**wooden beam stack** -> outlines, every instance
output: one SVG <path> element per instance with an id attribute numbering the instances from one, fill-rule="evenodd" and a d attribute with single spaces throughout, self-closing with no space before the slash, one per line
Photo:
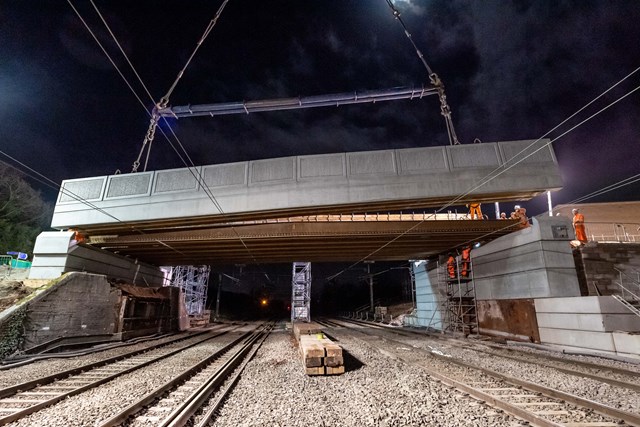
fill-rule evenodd
<path id="1" fill-rule="evenodd" d="M 312 323 L 294 323 L 293 330 L 296 338 L 299 344 L 299 348 L 302 356 L 306 374 L 309 375 L 335 375 L 344 373 L 344 360 L 341 347 L 326 337 L 322 331 L 320 325 Z"/>

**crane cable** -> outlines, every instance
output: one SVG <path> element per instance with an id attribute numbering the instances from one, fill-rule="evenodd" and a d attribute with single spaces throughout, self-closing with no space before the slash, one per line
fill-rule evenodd
<path id="1" fill-rule="evenodd" d="M 451 110 L 447 102 L 443 83 L 439 77 L 431 68 L 426 61 L 424 56 L 415 43 L 410 32 L 408 30 L 398 11 L 393 4 L 392 0 L 385 0 L 391 9 L 395 19 L 399 22 L 403 29 L 406 36 L 415 50 L 417 55 L 427 71 L 432 85 L 437 89 L 441 107 L 441 114 L 445 119 L 450 145 L 458 145 L 460 144 L 455 131 L 451 115 Z"/>
<path id="2" fill-rule="evenodd" d="M 146 134 L 138 158 L 134 162 L 132 172 L 137 172 L 143 152 L 147 149 L 147 153 L 146 157 L 144 170 L 146 170 L 148 160 L 155 133 L 160 117 L 158 110 L 164 108 L 168 105 L 169 99 L 190 63 L 199 49 L 215 26 L 221 14 L 229 0 L 224 0 L 213 18 L 209 23 L 193 51 L 167 92 L 154 107 L 152 112 L 148 130 Z"/>
<path id="3" fill-rule="evenodd" d="M 206 194 L 220 213 L 224 215 L 224 211 L 206 183 L 200 172 L 195 167 L 191 158 L 168 122 L 164 119 L 177 142 L 189 161 L 192 163 L 190 167 L 162 128 L 160 130 L 180 159 L 194 177 L 201 185 Z M 79 12 L 74 6 L 70 0 L 67 0 L 72 8 L 108 59 L 142 106 L 147 111 L 146 106 L 128 80 L 121 71 Z M 153 98 L 133 65 L 129 60 L 126 54 L 100 12 L 91 0 L 96 11 L 125 58 L 152 101 Z M 246 244 L 236 229 L 231 227 L 245 249 L 254 261 L 257 260 Z M 120 222 L 122 221 L 103 211 L 106 215 L 110 216 Z M 216 15 L 215 22 L 221 12 L 221 8 Z M 205 34 L 201 40 L 202 41 L 210 31 L 210 28 Z M 102 211 L 99 207 L 92 207 L 97 210 Z M 229 1 L 225 0 L 224 5 Z M 143 234 L 138 230 L 134 230 Z M 172 89 L 175 88 L 175 83 Z M 156 132 L 154 127 L 153 132 Z M 174 249 L 176 252 L 180 252 Z"/>
<path id="4" fill-rule="evenodd" d="M 640 86 L 637 86 L 607 105 L 602 108 L 553 139 L 549 141 L 537 149 L 502 170 L 494 175 L 485 179 L 480 183 L 463 194 L 468 194 L 477 189 L 485 185 L 502 174 L 535 154 L 539 151 L 549 146 L 556 141 L 575 129 L 611 107 L 637 91 L 640 90 Z M 370 253 L 359 260 L 330 277 L 332 279 L 342 274 L 368 259 L 373 255 L 385 247 L 391 244 L 400 238 L 413 230 L 427 220 L 426 218 L 420 221 Z M 621 185 L 613 184 L 614 187 L 604 191 L 602 191 L 612 186 L 609 186 L 604 189 L 594 192 L 592 197 L 636 182 L 640 180 L 637 174 L 636 176 L 628 178 L 622 181 L 634 180 Z M 441 212 L 441 211 L 452 205 L 464 195 L 460 195 L 446 203 L 434 213 Z M 511 225 L 487 234 L 480 237 L 485 237 L 498 231 L 504 230 L 515 225 Z M 639 67 L 623 79 L 624 80 L 640 69 Z M 508 160 L 507 163 L 515 158 L 515 157 Z M 613 86 L 617 86 L 620 82 L 618 82 Z M 464 243 L 471 243 L 469 241 Z M 601 95 L 595 99 L 598 99 Z M 605 93 L 609 91 L 608 89 Z M 572 118 L 575 114 L 571 116 Z"/>

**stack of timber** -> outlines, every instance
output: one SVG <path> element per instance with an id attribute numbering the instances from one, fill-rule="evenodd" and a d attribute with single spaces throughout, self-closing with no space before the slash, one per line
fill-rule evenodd
<path id="1" fill-rule="evenodd" d="M 299 348 L 302 356 L 306 374 L 309 375 L 335 375 L 344 373 L 344 361 L 342 353 L 342 348 L 326 337 L 318 324 L 314 323 L 294 323 L 293 330 L 296 338 L 299 344 Z"/>
<path id="2" fill-rule="evenodd" d="M 189 324 L 190 328 L 195 328 L 207 326 L 209 323 L 211 314 L 211 310 L 203 310 L 202 314 L 194 315 L 189 315 Z"/>

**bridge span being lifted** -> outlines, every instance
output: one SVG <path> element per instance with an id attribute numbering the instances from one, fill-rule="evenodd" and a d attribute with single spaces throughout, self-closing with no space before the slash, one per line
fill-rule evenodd
<path id="1" fill-rule="evenodd" d="M 513 230 L 513 221 L 458 221 L 446 213 L 471 201 L 486 202 L 527 200 L 548 190 L 561 188 L 559 168 L 548 140 L 526 140 L 460 145 L 300 156 L 67 180 L 63 182 L 53 216 L 52 227 L 61 230 L 75 228 L 89 236 L 91 245 L 157 265 L 289 262 L 293 260 L 322 261 L 355 261 L 365 258 L 376 260 L 403 260 L 429 257 L 470 241 L 490 240 Z M 440 212 L 436 215 L 412 217 L 405 215 L 414 211 Z M 349 215 L 369 213 L 361 218 Z"/>

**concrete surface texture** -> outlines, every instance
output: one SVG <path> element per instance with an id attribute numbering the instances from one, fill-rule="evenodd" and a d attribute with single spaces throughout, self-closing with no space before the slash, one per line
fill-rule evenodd
<path id="1" fill-rule="evenodd" d="M 585 224 L 587 236 L 590 241 L 625 242 L 635 242 L 640 244 L 640 217 L 637 215 L 640 210 L 640 201 L 633 201 L 629 202 L 595 203 L 584 203 L 569 205 L 557 205 L 554 209 L 555 213 L 569 218 L 573 217 L 572 208 L 578 208 L 585 218 Z"/>
<path id="2" fill-rule="evenodd" d="M 52 227 L 61 229 L 92 224 L 109 224 L 118 221 L 132 221 L 218 215 L 220 211 L 206 194 L 204 185 L 212 192 L 225 214 L 339 205 L 349 205 L 393 201 L 419 201 L 427 207 L 429 198 L 441 202 L 473 189 L 469 195 L 479 200 L 521 199 L 562 187 L 560 173 L 553 151 L 547 140 L 533 141 L 527 140 L 450 146 L 314 155 L 269 159 L 227 164 L 200 166 L 190 169 L 179 169 L 68 180 L 63 182 L 52 220 Z M 488 174 L 496 175 L 491 181 L 474 189 Z M 93 207 L 93 205 L 108 212 L 111 217 Z"/>
<path id="3" fill-rule="evenodd" d="M 640 359 L 640 317 L 632 313 L 619 302 L 610 296 L 586 296 L 582 297 L 554 298 L 535 299 L 536 313 L 540 336 L 540 341 L 544 344 L 548 344 L 574 350 L 584 349 L 603 353 Z"/>
<path id="4" fill-rule="evenodd" d="M 533 219 L 533 225 L 528 228 L 509 234 L 471 251 L 477 300 L 491 300 L 577 296 L 581 296 L 576 273 L 575 264 L 569 243 L 573 233 L 570 221 L 563 217 L 543 217 Z"/>
<path id="5" fill-rule="evenodd" d="M 34 259 L 29 274 L 29 279 L 54 279 L 65 273 L 74 271 L 98 274 L 103 274 L 110 279 L 118 279 L 138 286 L 163 286 L 164 274 L 158 267 L 147 264 L 103 250 L 93 247 L 87 246 L 71 245 L 71 238 L 74 232 L 43 232 L 37 237 L 34 249 Z"/>

